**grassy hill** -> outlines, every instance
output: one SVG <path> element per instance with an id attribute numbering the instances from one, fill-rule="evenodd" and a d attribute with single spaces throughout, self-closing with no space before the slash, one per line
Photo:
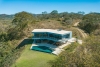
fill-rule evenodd
<path id="1" fill-rule="evenodd" d="M 31 66 L 36 67 L 52 67 L 50 65 L 52 64 L 48 63 L 49 61 L 54 60 L 57 56 L 50 54 L 36 51 L 32 50 L 29 49 L 31 45 L 31 44 L 27 45 L 26 45 L 24 50 L 23 51 L 20 57 L 11 67 L 16 67 L 14 66 L 21 67 L 33 67 Z M 36 22 L 36 24 L 28 26 L 31 28 L 29 28 L 30 32 L 29 30 L 30 33 L 27 32 L 27 30 L 23 32 L 26 32 L 27 36 L 28 34 L 30 38 L 31 36 L 30 37 L 31 34 L 31 30 L 36 29 L 42 29 L 40 28 L 49 29 L 57 29 L 61 28 L 65 30 L 72 30 L 73 32 L 73 36 L 76 37 L 81 37 L 81 35 L 77 30 L 72 27 L 63 26 L 60 22 L 61 21 L 51 20 L 47 20 L 43 21 L 40 21 Z"/>
<path id="2" fill-rule="evenodd" d="M 34 16 L 32 15 L 34 14 L 28 13 L 23 11 L 23 12 L 16 13 L 14 16 L 14 18 L 11 18 L 11 16 L 4 15 L 0 15 L 1 16 L 4 18 L 2 18 L 0 17 L 0 32 L 1 30 L 0 37 L 0 67 L 10 67 L 12 64 L 12 67 L 48 67 L 51 65 L 52 65 L 51 67 L 93 67 L 100 67 L 100 58 L 99 54 L 100 48 L 100 40 L 99 42 L 100 36 L 99 30 L 100 32 L 100 25 L 99 20 L 100 15 L 98 14 L 83 15 L 74 13 L 73 14 L 69 13 L 58 13 L 57 15 L 49 14 L 42 15 L 42 14 Z M 60 29 L 58 28 L 65 30 L 71 30 L 73 33 L 73 37 L 77 37 L 79 39 L 83 39 L 83 37 L 82 33 L 83 33 L 87 32 L 90 37 L 90 38 L 84 39 L 84 43 L 81 45 L 77 44 L 79 43 L 74 43 L 70 46 L 66 48 L 66 51 L 65 51 L 59 55 L 57 59 L 55 61 L 56 56 L 51 54 L 40 52 L 34 51 L 29 49 L 31 45 L 32 44 L 25 44 L 20 48 L 16 49 L 16 48 L 24 39 L 25 38 L 30 38 L 33 36 L 31 32 L 34 29 L 42 29 L 40 28 L 47 29 Z M 73 27 L 74 23 L 75 23 L 79 22 L 80 20 L 79 27 Z M 51 60 L 55 60 L 50 64 L 47 63 Z M 80 31 L 83 29 L 85 31 Z M 63 17 L 63 18 L 60 17 L 64 16 Z M 96 23 L 94 22 L 97 21 Z M 80 27 L 81 29 L 78 28 Z M 94 21 L 91 21 L 92 20 Z M 91 65 L 92 64 L 94 65 Z"/>
<path id="3" fill-rule="evenodd" d="M 30 50 L 31 44 L 27 45 L 26 44 L 25 48 L 22 53 L 19 59 L 17 59 L 17 61 L 10 67 L 50 67 L 50 64 L 48 63 L 50 60 L 54 60 L 56 56 L 48 53 L 38 52 L 39 51 Z"/>

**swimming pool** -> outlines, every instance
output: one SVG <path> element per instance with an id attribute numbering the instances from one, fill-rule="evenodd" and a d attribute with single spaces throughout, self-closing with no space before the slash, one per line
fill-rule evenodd
<path id="1" fill-rule="evenodd" d="M 44 46 L 33 46 L 32 49 L 33 50 L 44 52 L 48 53 L 52 53 L 54 51 L 48 47 Z"/>

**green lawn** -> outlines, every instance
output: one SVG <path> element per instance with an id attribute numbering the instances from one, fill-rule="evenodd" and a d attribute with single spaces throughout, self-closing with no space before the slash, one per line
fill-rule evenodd
<path id="1" fill-rule="evenodd" d="M 22 53 L 20 57 L 16 62 L 16 63 L 11 66 L 12 67 L 50 67 L 49 63 L 47 63 L 51 60 L 53 60 L 57 57 L 55 55 L 47 53 L 35 51 L 34 50 L 30 50 L 30 46 L 32 45 L 27 45 L 26 44 L 25 49 Z"/>

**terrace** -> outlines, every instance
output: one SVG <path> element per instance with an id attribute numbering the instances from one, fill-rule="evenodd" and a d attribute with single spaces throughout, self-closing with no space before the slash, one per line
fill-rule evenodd
<path id="1" fill-rule="evenodd" d="M 62 45 L 66 45 L 65 46 L 69 44 L 68 41 L 68 40 L 72 38 L 72 32 L 70 31 L 59 30 L 47 29 L 35 29 L 31 32 L 33 33 L 33 38 L 32 39 L 34 40 L 32 45 L 30 49 L 40 51 L 51 53 L 58 55 L 63 49 L 61 48 L 65 47 Z"/>
<path id="2" fill-rule="evenodd" d="M 68 42 L 64 44 L 58 46 L 59 42 L 58 44 L 54 43 L 56 44 L 52 44 L 52 41 L 50 45 L 50 43 L 33 43 L 30 49 L 43 52 L 50 53 L 57 55 L 58 55 L 63 51 L 65 50 L 63 48 L 68 45 L 72 43 Z"/>

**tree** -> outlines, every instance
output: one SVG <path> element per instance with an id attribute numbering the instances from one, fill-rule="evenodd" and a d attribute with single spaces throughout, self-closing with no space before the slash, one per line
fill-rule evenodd
<path id="1" fill-rule="evenodd" d="M 57 10 L 53 10 L 50 14 L 51 14 L 52 18 L 57 18 L 58 16 L 58 11 Z"/>
<path id="2" fill-rule="evenodd" d="M 58 14 L 60 15 L 58 16 L 63 17 L 67 17 L 69 15 L 68 12 L 63 12 Z"/>
<path id="3" fill-rule="evenodd" d="M 80 14 L 84 15 L 86 13 L 82 11 L 79 11 L 78 14 Z"/>
<path id="4" fill-rule="evenodd" d="M 71 25 L 73 21 L 72 18 L 68 18 L 70 17 L 66 18 L 68 17 L 64 18 L 63 23 L 68 24 L 66 25 Z"/>
<path id="5" fill-rule="evenodd" d="M 26 35 L 25 32 L 26 29 L 28 29 L 27 31 L 29 31 L 29 26 L 31 24 L 35 22 L 34 16 L 30 13 L 25 12 L 23 11 L 24 12 L 20 12 L 16 14 L 15 15 L 15 16 L 12 22 L 15 26 L 15 27 L 8 30 L 8 35 L 10 40 L 17 39 L 21 38 Z"/>
<path id="6" fill-rule="evenodd" d="M 9 40 L 8 39 L 7 33 L 6 32 L 2 32 L 1 34 L 0 32 L 0 42 L 5 41 Z"/>
<path id="7" fill-rule="evenodd" d="M 91 14 L 87 14 L 83 16 L 82 21 L 79 25 L 79 27 L 83 29 L 90 34 L 91 33 L 92 33 L 97 29 L 99 29 L 100 25 L 99 26 L 100 22 L 100 13 L 89 13 Z"/>
<path id="8" fill-rule="evenodd" d="M 14 18 L 12 22 L 13 24 L 18 25 L 22 24 L 26 24 L 34 22 L 34 17 L 31 13 L 23 12 L 25 11 L 17 13 L 16 13 Z"/>
<path id="9" fill-rule="evenodd" d="M 44 14 L 44 15 L 48 13 L 45 11 L 41 13 Z"/>
<path id="10" fill-rule="evenodd" d="M 42 19 L 48 19 L 49 17 L 48 18 L 48 14 L 45 10 L 43 13 L 42 11 L 42 17 L 43 15 Z"/>

